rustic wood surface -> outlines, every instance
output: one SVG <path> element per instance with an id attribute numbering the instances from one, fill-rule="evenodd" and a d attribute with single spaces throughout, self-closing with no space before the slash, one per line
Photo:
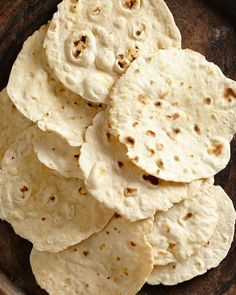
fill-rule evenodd
<path id="1" fill-rule="evenodd" d="M 236 18 L 227 13 L 221 8 L 216 7 L 214 1 L 194 0 L 166 0 L 166 1 L 174 15 L 183 37 L 183 48 L 189 47 L 206 55 L 207 59 L 214 62 L 220 66 L 225 74 L 231 78 L 236 79 Z M 55 10 L 59 0 L 0 0 L 0 89 L 6 86 L 11 67 L 21 47 L 24 40 L 43 24 L 49 20 Z M 15 284 L 12 287 L 6 277 L 0 274 L 0 295 L 17 295 L 22 293 L 13 287 L 23 290 L 24 294 L 31 295 L 42 295 L 47 293 L 37 287 L 30 269 L 29 260 L 29 254 L 32 246 L 26 241 L 15 235 L 11 227 L 6 222 L 0 222 L 0 270 Z M 219 267 L 210 271 L 206 274 L 174 287 L 155 286 L 157 287 L 144 286 L 139 295 L 204 295 L 236 295 L 236 238 L 226 259 L 221 263 Z M 236 205 L 236 139 L 231 143 L 232 153 L 231 160 L 226 169 L 219 174 L 216 178 L 216 183 L 222 185 Z"/>

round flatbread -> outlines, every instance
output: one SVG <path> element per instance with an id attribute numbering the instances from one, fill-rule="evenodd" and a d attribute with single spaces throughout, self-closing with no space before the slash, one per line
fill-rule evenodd
<path id="1" fill-rule="evenodd" d="M 236 82 L 226 78 L 218 67 L 212 63 L 207 62 L 205 58 L 200 54 L 190 50 L 168 49 L 170 50 L 160 50 L 154 55 L 136 60 L 116 85 L 112 94 L 110 102 L 112 106 L 109 119 L 115 136 L 119 136 L 119 140 L 127 146 L 128 156 L 135 164 L 148 173 L 165 180 L 180 182 L 190 182 L 196 179 L 211 177 L 224 168 L 230 159 L 230 142 L 236 130 Z M 150 155 L 150 150 L 154 151 Z"/>
<path id="2" fill-rule="evenodd" d="M 0 94 L 0 164 L 6 150 L 14 141 L 17 136 L 32 125 L 32 122 L 25 118 L 22 114 L 18 112 L 16 108 L 9 98 L 7 94 L 6 89 L 4 89 Z"/>
<path id="3" fill-rule="evenodd" d="M 109 127 L 107 123 L 107 114 L 105 111 L 99 113 L 95 118 L 92 125 L 87 129 L 85 143 L 82 147 L 79 162 L 85 181 L 86 187 L 90 194 L 100 202 L 104 203 L 108 207 L 112 209 L 131 221 L 147 218 L 153 216 L 157 210 L 167 211 L 174 204 L 186 198 L 199 188 L 201 180 L 190 184 L 167 182 L 163 181 L 144 172 L 132 163 L 126 155 L 126 149 L 115 137 L 111 135 Z"/>
<path id="4" fill-rule="evenodd" d="M 82 179 L 82 173 L 79 164 L 80 151 L 80 147 L 73 147 L 68 144 L 61 136 L 51 131 L 46 132 L 42 131 L 38 128 L 35 128 L 34 131 L 33 143 L 34 149 L 39 161 L 48 167 L 48 168 L 56 170 L 58 173 L 67 178 L 73 177 Z"/>
<path id="5" fill-rule="evenodd" d="M 150 241 L 154 251 L 154 265 L 168 265 L 166 264 L 182 261 L 193 255 L 195 253 L 203 246 L 207 244 L 215 229 L 218 221 L 218 204 L 217 199 L 213 196 L 211 191 L 205 188 L 210 185 L 204 183 L 199 190 L 195 192 L 195 194 L 175 205 L 166 212 L 157 212 L 155 216 L 153 231 Z"/>
<path id="6" fill-rule="evenodd" d="M 210 269 L 218 266 L 221 261 L 225 258 L 230 248 L 234 234 L 234 229 L 236 214 L 232 202 L 220 186 L 213 186 L 208 188 L 208 192 L 218 201 L 218 211 L 219 217 L 217 225 L 212 235 L 207 243 L 203 247 L 199 249 L 197 253 L 178 263 L 173 263 L 163 266 L 155 266 L 151 274 L 148 279 L 148 283 L 152 285 L 162 284 L 167 285 L 173 285 L 193 278 L 204 273 Z"/>
<path id="7" fill-rule="evenodd" d="M 80 95 L 84 98 L 92 102 L 100 102 L 104 103 L 112 87 L 119 76 L 123 74 L 132 62 L 137 56 L 149 54 L 160 48 L 181 47 L 181 36 L 171 13 L 163 0 L 82 0 L 78 1 L 64 0 L 59 4 L 57 13 L 55 13 L 46 36 L 44 44 L 49 64 L 57 77 L 67 88 Z"/>
<path id="8" fill-rule="evenodd" d="M 153 262 L 152 249 L 150 245 L 147 241 L 147 236 L 151 231 L 153 222 L 148 220 L 131 223 L 116 215 L 106 227 L 104 230 L 79 244 L 64 251 L 56 254 L 36 251 L 34 248 L 31 253 L 30 259 L 32 270 L 39 285 L 51 295 L 66 295 L 73 294 L 88 295 L 101 294 L 124 295 L 133 295 L 137 293 L 146 281 L 147 277 L 151 271 Z"/>
<path id="9" fill-rule="evenodd" d="M 47 63 L 45 52 L 42 46 L 45 35 L 47 30 L 47 26 L 43 26 L 40 30 L 35 32 L 32 36 L 27 39 L 12 68 L 7 89 L 9 95 L 11 99 L 21 113 L 34 122 L 44 131 L 53 131 L 61 135 L 72 146 L 79 146 L 83 143 L 85 130 L 92 123 L 93 117 L 103 108 L 88 103 L 77 95 L 66 89 L 55 77 Z"/>
<path id="10" fill-rule="evenodd" d="M 78 243 L 87 238 L 94 233 L 100 231 L 106 225 L 114 213 L 99 203 L 86 192 L 83 182 L 78 179 L 66 179 L 39 162 L 33 150 L 32 140 L 33 134 L 33 128 L 30 128 L 20 135 L 15 142 L 7 150 L 2 162 L 3 174 L 0 174 L 1 191 L 0 189 L 1 218 L 11 223 L 16 233 L 32 242 L 35 248 L 41 251 L 47 251 L 56 252 Z"/>

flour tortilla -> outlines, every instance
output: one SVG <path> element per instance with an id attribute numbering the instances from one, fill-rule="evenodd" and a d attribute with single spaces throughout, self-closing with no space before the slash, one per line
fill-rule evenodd
<path id="1" fill-rule="evenodd" d="M 67 88 L 92 102 L 100 102 L 104 103 L 111 89 L 118 77 L 124 73 L 130 64 L 137 56 L 151 53 L 157 50 L 158 48 L 181 47 L 181 36 L 171 13 L 163 0 L 109 0 L 82 0 L 78 1 L 64 0 L 58 5 L 58 12 L 54 15 L 45 39 L 44 44 L 49 64 L 57 77 Z"/>
<path id="2" fill-rule="evenodd" d="M 154 265 L 165 265 L 176 262 L 180 262 L 195 254 L 202 246 L 206 245 L 215 230 L 218 220 L 218 203 L 216 199 L 208 189 L 209 184 L 204 184 L 195 194 L 175 205 L 166 212 L 156 212 L 152 236 L 150 242 L 153 247 L 154 253 Z"/>
<path id="3" fill-rule="evenodd" d="M 233 239 L 236 214 L 232 202 L 220 186 L 213 187 L 209 187 L 209 191 L 218 203 L 218 212 L 219 216 L 218 223 L 215 230 L 208 243 L 207 243 L 195 254 L 181 262 L 175 263 L 171 263 L 165 266 L 154 266 L 153 271 L 148 279 L 148 284 L 156 285 L 161 283 L 165 285 L 174 285 L 181 282 L 192 279 L 194 277 L 202 274 L 210 269 L 218 266 L 221 261 L 225 258 L 230 248 Z"/>
<path id="4" fill-rule="evenodd" d="M 190 50 L 169 49 L 160 51 L 154 55 L 136 60 L 121 79 L 117 83 L 111 96 L 110 102 L 112 106 L 109 119 L 115 136 L 119 136 L 119 140 L 126 145 L 129 157 L 135 164 L 148 173 L 165 180 L 184 182 L 190 182 L 196 179 L 210 177 L 224 168 L 230 159 L 230 142 L 236 130 L 236 82 L 226 78 L 217 66 L 206 61 L 202 55 Z M 150 148 L 155 152 L 150 154 Z"/>
<path id="5" fill-rule="evenodd" d="M 11 99 L 21 113 L 34 122 L 44 131 L 53 131 L 64 137 L 71 146 L 79 146 L 83 143 L 85 130 L 91 124 L 95 114 L 101 110 L 101 107 L 89 104 L 81 98 L 68 90 L 57 80 L 47 63 L 45 52 L 42 46 L 45 35 L 47 30 L 47 26 L 43 26 L 40 30 L 35 32 L 31 37 L 27 39 L 13 66 L 10 76 L 7 88 L 8 93 Z"/>
<path id="6" fill-rule="evenodd" d="M 41 252 L 33 249 L 30 258 L 32 270 L 39 285 L 51 295 L 70 295 L 72 294 L 85 295 L 95 294 L 130 295 L 136 294 L 142 287 L 152 269 L 153 262 L 152 249 L 150 245 L 147 241 L 147 237 L 150 233 L 153 224 L 152 220 L 148 220 L 131 223 L 116 215 L 106 227 L 104 230 L 79 244 L 64 251 L 56 254 Z"/>
<path id="7" fill-rule="evenodd" d="M 33 150 L 32 140 L 33 134 L 33 128 L 30 128 L 20 135 L 15 142 L 7 150 L 2 162 L 3 175 L 0 175 L 1 190 L 0 201 L 2 209 L 1 219 L 8 221 L 13 227 L 16 233 L 32 242 L 35 248 L 41 251 L 47 251 L 56 252 L 78 243 L 87 238 L 94 233 L 100 231 L 108 222 L 114 213 L 99 203 L 86 192 L 83 182 L 78 179 L 67 179 L 62 177 L 39 162 Z"/>
<path id="8" fill-rule="evenodd" d="M 100 202 L 104 203 L 108 207 L 112 209 L 131 221 L 135 221 L 153 216 L 157 210 L 167 211 L 172 205 L 188 197 L 192 192 L 197 191 L 202 181 L 198 181 L 190 184 L 166 182 L 158 179 L 147 174 L 134 165 L 128 158 L 126 154 L 126 150 L 124 146 L 118 142 L 117 138 L 112 136 L 107 125 L 107 112 L 101 112 L 95 118 L 92 126 L 87 129 L 85 143 L 82 147 L 79 163 L 85 180 L 86 187 L 90 194 Z"/>
<path id="9" fill-rule="evenodd" d="M 22 114 L 18 112 L 16 108 L 9 98 L 7 94 L 6 89 L 4 89 L 0 94 L 0 164 L 6 150 L 14 141 L 17 136 L 18 135 L 32 125 L 32 122 L 25 118 Z"/>
<path id="10" fill-rule="evenodd" d="M 34 151 L 38 158 L 38 160 L 49 168 L 55 170 L 64 177 L 69 178 L 73 177 L 82 179 L 82 173 L 80 167 L 79 168 L 80 147 L 73 147 L 68 144 L 61 136 L 51 131 L 46 132 L 42 131 L 38 128 L 35 128 L 34 133 L 33 141 Z"/>

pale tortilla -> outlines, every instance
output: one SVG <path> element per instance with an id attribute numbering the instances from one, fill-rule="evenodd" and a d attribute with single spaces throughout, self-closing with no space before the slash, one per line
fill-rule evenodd
<path id="1" fill-rule="evenodd" d="M 66 89 L 55 77 L 47 62 L 45 51 L 42 46 L 45 35 L 47 30 L 47 26 L 43 26 L 30 37 L 27 39 L 12 68 L 7 89 L 9 95 L 11 99 L 21 113 L 34 122 L 44 131 L 53 131 L 61 135 L 72 146 L 80 147 L 84 140 L 84 135 L 86 128 L 92 123 L 93 117 L 103 108 L 88 103 L 80 97 Z"/>
<path id="2" fill-rule="evenodd" d="M 82 173 L 79 164 L 80 151 L 80 147 L 73 147 L 68 144 L 61 136 L 51 131 L 46 132 L 42 131 L 38 128 L 35 128 L 34 133 L 33 142 L 34 150 L 40 162 L 47 166 L 48 168 L 56 170 L 58 173 L 67 178 L 73 177 L 82 179 Z"/>
<path id="3" fill-rule="evenodd" d="M 152 285 L 157 285 L 161 283 L 165 285 L 174 285 L 193 278 L 204 273 L 211 268 L 217 267 L 226 256 L 233 240 L 236 214 L 231 200 L 226 194 L 220 186 L 216 186 L 214 187 L 209 187 L 209 191 L 218 203 L 218 209 L 219 219 L 215 230 L 209 240 L 197 253 L 178 263 L 171 263 L 165 266 L 155 266 L 151 274 L 148 279 L 148 283 Z"/>
<path id="4" fill-rule="evenodd" d="M 0 94 L 0 164 L 6 150 L 14 141 L 17 136 L 32 125 L 32 122 L 30 121 L 26 118 L 20 113 L 19 113 L 14 105 L 8 97 L 6 89 L 4 89 Z"/>
<path id="5" fill-rule="evenodd" d="M 33 134 L 33 128 L 30 128 L 20 135 L 14 143 L 7 150 L 2 162 L 2 167 L 3 171 L 0 175 L 1 191 L 0 189 L 1 219 L 8 221 L 13 227 L 16 233 L 32 242 L 35 248 L 41 251 L 45 251 L 58 252 L 70 246 L 78 243 L 104 228 L 114 213 L 99 203 L 86 192 L 83 181 L 76 179 L 66 179 L 39 162 L 33 150 L 32 140 Z"/>
<path id="6" fill-rule="evenodd" d="M 133 295 L 137 293 L 146 281 L 147 277 L 151 271 L 153 262 L 152 249 L 150 245 L 147 241 L 147 237 L 150 233 L 153 221 L 148 220 L 131 223 L 122 218 L 116 218 L 114 217 L 104 230 L 79 244 L 64 251 L 56 254 L 41 252 L 34 249 L 32 250 L 30 259 L 32 270 L 39 285 L 51 295 L 69 295 L 73 294 L 84 295 L 104 294 L 121 295 Z"/>
<path id="7" fill-rule="evenodd" d="M 208 189 L 209 184 L 204 183 L 192 196 L 175 205 L 166 212 L 156 212 L 152 236 L 150 242 L 153 247 L 154 253 L 154 265 L 166 265 L 170 263 L 183 261 L 194 254 L 203 246 L 208 242 L 216 227 L 218 220 L 218 204 L 217 200 Z"/>

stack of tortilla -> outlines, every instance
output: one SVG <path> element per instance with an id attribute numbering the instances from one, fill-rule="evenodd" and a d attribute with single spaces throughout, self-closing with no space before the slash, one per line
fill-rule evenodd
<path id="1" fill-rule="evenodd" d="M 74 294 L 135 295 L 146 282 L 153 285 L 173 285 L 193 278 L 218 265 L 226 257 L 233 239 L 236 214 L 232 202 L 222 188 L 214 185 L 214 175 L 225 168 L 230 158 L 230 142 L 236 132 L 236 82 L 226 78 L 219 68 L 195 51 L 181 49 L 181 36 L 171 13 L 163 0 L 64 0 L 60 4 L 50 23 L 42 27 L 27 39 L 13 66 L 7 88 L 0 93 L 0 162 L 0 218 L 10 223 L 18 235 L 32 242 L 33 248 L 30 258 L 32 269 L 38 284 L 51 295 Z"/>

